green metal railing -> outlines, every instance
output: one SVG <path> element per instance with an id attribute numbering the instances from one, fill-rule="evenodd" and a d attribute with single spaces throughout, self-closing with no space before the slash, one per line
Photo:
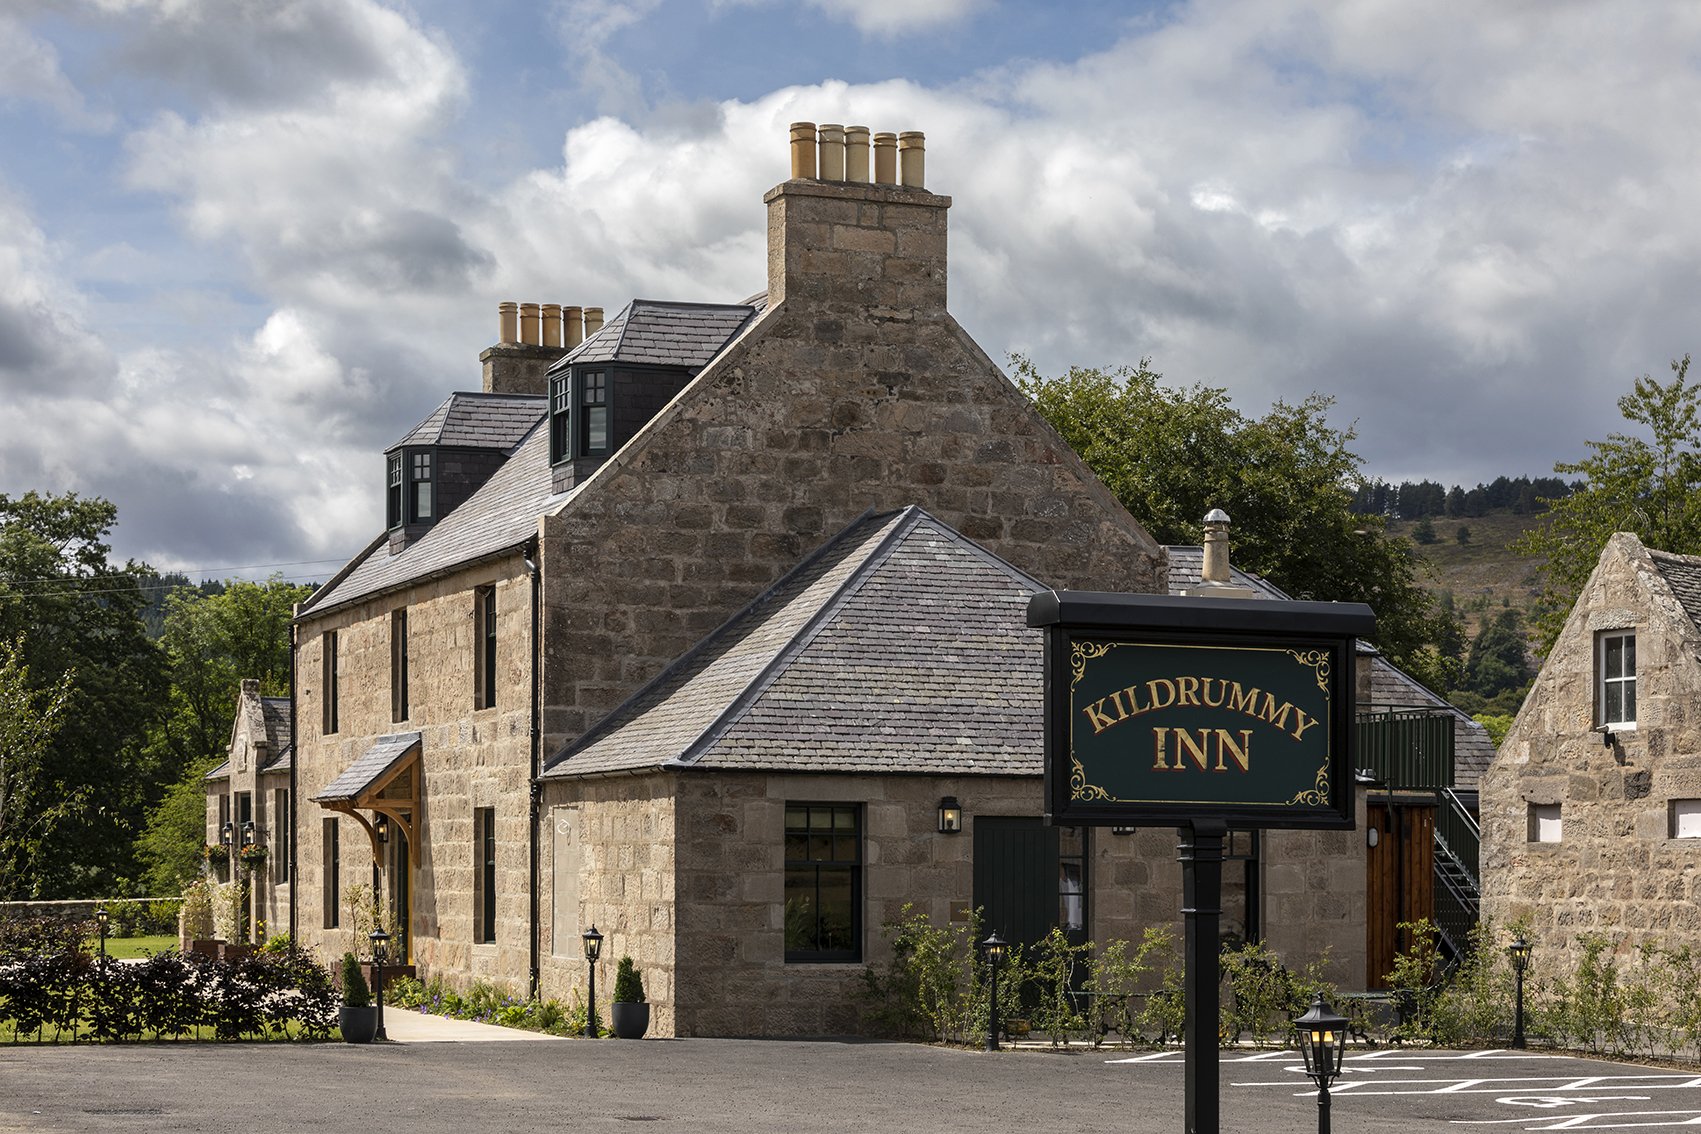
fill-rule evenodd
<path id="1" fill-rule="evenodd" d="M 1424 709 L 1398 709 L 1360 714 L 1357 719 L 1358 763 L 1360 768 L 1371 772 L 1390 789 L 1437 791 L 1454 787 L 1454 714 Z"/>

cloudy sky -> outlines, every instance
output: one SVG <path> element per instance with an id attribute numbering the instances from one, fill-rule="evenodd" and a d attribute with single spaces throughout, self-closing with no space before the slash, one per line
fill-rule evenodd
<path id="1" fill-rule="evenodd" d="M 798 118 L 927 131 L 929 188 L 951 195 L 951 308 L 994 358 L 1025 352 L 1047 370 L 1150 359 L 1173 383 L 1225 385 L 1247 412 L 1318 391 L 1336 397 L 1336 425 L 1356 423 L 1367 472 L 1457 482 L 1546 472 L 1616 424 L 1615 400 L 1634 379 L 1701 345 L 1694 315 L 1701 267 L 1701 4 L 1652 0 L 1182 0 L 1154 2 L 983 0 L 0 0 L 0 489 L 102 494 L 120 505 L 119 553 L 218 576 L 259 563 L 318 578 L 381 527 L 381 450 L 455 388 L 478 388 L 477 352 L 494 340 L 499 299 L 544 300 L 617 308 L 633 297 L 730 301 L 764 286 L 762 192 L 786 176 L 785 124 Z"/>

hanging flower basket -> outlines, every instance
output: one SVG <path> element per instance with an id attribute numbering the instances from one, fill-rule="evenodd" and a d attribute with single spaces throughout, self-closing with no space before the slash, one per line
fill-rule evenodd
<path id="1" fill-rule="evenodd" d="M 229 849 L 223 844 L 206 844 L 203 852 L 206 862 L 213 867 L 221 868 L 227 865 L 229 860 Z"/>
<path id="2" fill-rule="evenodd" d="M 267 858 L 267 848 L 257 844 L 242 847 L 239 852 L 239 860 L 243 866 L 252 869 L 258 868 L 264 864 Z"/>

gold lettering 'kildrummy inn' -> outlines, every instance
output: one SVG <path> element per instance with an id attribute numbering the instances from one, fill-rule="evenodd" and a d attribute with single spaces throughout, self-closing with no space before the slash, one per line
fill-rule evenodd
<path id="1" fill-rule="evenodd" d="M 1121 689 L 1081 709 L 1096 735 L 1116 725 L 1153 711 L 1176 707 L 1225 709 L 1267 722 L 1301 740 L 1319 721 L 1288 701 L 1278 701 L 1274 695 L 1233 680 L 1203 676 L 1181 676 L 1173 679 L 1157 678 Z"/>

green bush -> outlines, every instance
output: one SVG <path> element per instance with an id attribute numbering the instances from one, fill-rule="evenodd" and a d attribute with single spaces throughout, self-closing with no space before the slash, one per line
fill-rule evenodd
<path id="1" fill-rule="evenodd" d="M 358 961 L 353 952 L 344 952 L 341 962 L 342 984 L 342 1004 L 351 1007 L 366 1007 L 372 1005 L 372 996 Z"/>
<path id="2" fill-rule="evenodd" d="M 641 976 L 637 971 L 631 956 L 623 956 L 618 963 L 613 993 L 613 1001 L 617 1003 L 645 1003 L 646 999 Z"/>

